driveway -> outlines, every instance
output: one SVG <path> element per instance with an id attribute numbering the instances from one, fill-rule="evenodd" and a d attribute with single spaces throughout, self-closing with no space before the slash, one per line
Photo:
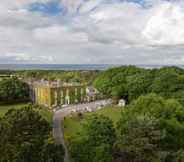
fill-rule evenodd
<path id="1" fill-rule="evenodd" d="M 64 140 L 64 133 L 61 125 L 64 117 L 70 115 L 74 113 L 85 112 L 92 112 L 102 108 L 103 107 L 107 105 L 108 105 L 112 104 L 112 100 L 108 99 L 109 100 L 100 100 L 93 102 L 81 104 L 73 105 L 69 105 L 66 107 L 61 109 L 54 112 L 53 121 L 53 136 L 55 140 L 55 143 L 59 145 L 60 144 L 62 144 L 64 146 L 65 152 L 65 157 L 64 162 L 69 162 L 69 157 L 67 147 Z"/>

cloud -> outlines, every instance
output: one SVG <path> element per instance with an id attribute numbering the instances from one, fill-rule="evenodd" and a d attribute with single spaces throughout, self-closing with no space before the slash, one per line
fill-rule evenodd
<path id="1" fill-rule="evenodd" d="M 183 3 L 171 2 L 163 1 L 159 1 L 152 6 L 153 7 L 146 8 L 141 5 L 137 3 L 131 3 L 127 2 L 110 4 L 105 4 L 101 5 L 89 14 L 89 18 L 88 20 L 89 26 L 87 27 L 89 36 L 92 39 L 98 41 L 102 43 L 118 43 L 122 45 L 122 46 L 126 45 L 135 46 L 146 46 L 153 45 L 157 46 L 168 45 L 173 45 L 184 44 L 184 10 Z M 167 32 L 171 30 L 173 32 Z"/>
<path id="2" fill-rule="evenodd" d="M 174 0 L 170 1 L 160 0 L 129 1 L 125 0 L 13 0 L 1 0 L 0 13 L 0 63 L 62 63 L 96 63 L 141 64 L 180 64 L 184 63 L 183 51 L 184 47 L 184 2 L 179 0 Z M 35 10 L 30 10 L 29 7 L 39 4 L 42 6 L 48 6 L 51 2 L 60 3 L 66 12 L 65 14 L 57 13 L 53 15 L 50 11 L 37 9 Z"/>
<path id="3" fill-rule="evenodd" d="M 10 8 L 20 8 L 25 5 L 36 2 L 47 3 L 48 1 L 52 1 L 50 0 L 13 0 L 15 1 L 9 0 L 1 0 L 1 6 L 4 6 Z"/>
<path id="4" fill-rule="evenodd" d="M 89 33 L 92 39 L 95 40 L 99 41 L 102 43 L 118 43 L 122 45 L 134 45 L 142 44 L 143 42 L 141 31 L 145 23 L 146 15 L 145 17 L 146 12 L 145 11 L 139 4 L 125 2 L 120 4 L 119 3 L 111 4 L 112 5 L 106 4 L 102 5 L 98 8 L 92 12 L 91 12 L 89 16 L 92 22 L 89 27 Z"/>
<path id="5" fill-rule="evenodd" d="M 46 56 L 42 55 L 34 57 L 28 54 L 22 53 L 8 53 L 3 56 L 0 56 L 0 58 L 3 58 L 1 59 L 5 58 L 16 62 L 17 63 L 22 63 L 20 62 L 29 63 L 33 62 L 35 63 L 39 63 L 41 59 L 41 63 L 53 62 L 54 60 L 55 59 L 51 56 L 47 57 L 49 56 Z"/>
<path id="6" fill-rule="evenodd" d="M 82 3 L 84 3 L 84 0 L 62 0 L 60 1 L 62 5 L 63 4 L 65 7 L 66 9 L 67 7 L 68 12 L 72 14 L 75 13 Z"/>
<path id="7" fill-rule="evenodd" d="M 50 44 L 60 43 L 60 45 L 63 44 L 82 43 L 88 42 L 88 38 L 86 33 L 82 32 L 75 32 L 69 29 L 65 26 L 58 25 L 55 25 L 44 28 L 37 28 L 33 31 L 33 35 L 35 38 L 36 39 L 43 43 L 52 43 Z"/>
<path id="8" fill-rule="evenodd" d="M 143 31 L 143 34 L 145 37 L 150 43 L 150 44 L 157 45 L 173 45 L 184 44 L 184 8 L 181 4 L 165 2 L 156 7 L 152 9 L 152 15 L 146 25 Z"/>
<path id="9" fill-rule="evenodd" d="M 78 10 L 79 13 L 81 14 L 89 12 L 95 10 L 99 5 L 103 3 L 103 0 L 89 0 L 91 1 L 86 1 L 86 2 L 82 4 Z"/>

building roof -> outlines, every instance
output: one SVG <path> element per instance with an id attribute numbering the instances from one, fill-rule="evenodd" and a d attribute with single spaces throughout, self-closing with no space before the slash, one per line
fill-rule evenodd
<path id="1" fill-rule="evenodd" d="M 76 83 L 71 83 L 61 82 L 60 80 L 54 81 L 42 80 L 38 80 L 40 81 L 33 81 L 32 85 L 38 87 L 46 87 L 53 88 L 68 87 L 73 87 L 74 86 L 75 87 L 84 86 L 84 84 Z"/>

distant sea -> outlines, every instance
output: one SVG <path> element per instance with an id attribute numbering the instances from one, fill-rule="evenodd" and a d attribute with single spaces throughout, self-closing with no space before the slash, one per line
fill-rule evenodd
<path id="1" fill-rule="evenodd" d="M 105 70 L 112 67 L 122 66 L 124 65 L 117 64 L 119 65 L 109 64 L 0 64 L 0 70 Z M 134 65 L 136 66 L 146 68 L 152 69 L 153 68 L 159 68 L 165 66 L 163 65 Z M 178 67 L 184 68 L 184 66 L 180 65 Z M 166 65 L 169 66 L 177 66 L 175 65 Z"/>

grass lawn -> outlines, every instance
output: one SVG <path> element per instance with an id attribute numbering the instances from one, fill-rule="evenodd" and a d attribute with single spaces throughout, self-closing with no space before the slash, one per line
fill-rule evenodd
<path id="1" fill-rule="evenodd" d="M 7 112 L 9 111 L 7 110 L 14 109 L 20 109 L 28 105 L 28 103 L 21 103 L 17 104 L 5 105 L 0 105 L 0 117 L 1 117 Z M 44 109 L 36 109 L 36 111 L 38 111 L 43 117 L 44 118 L 51 123 L 52 121 L 52 112 L 46 108 L 42 108 Z"/>
<path id="2" fill-rule="evenodd" d="M 91 113 L 84 113 L 82 118 L 77 115 L 76 115 L 72 117 L 66 117 L 64 121 L 64 131 L 65 139 L 68 140 L 70 138 L 76 136 L 78 132 L 82 130 L 82 124 L 85 120 L 88 117 L 93 114 L 101 114 L 110 118 L 114 123 L 115 125 L 116 123 L 119 119 L 120 119 L 121 115 L 122 108 L 116 107 L 108 107 L 104 108 L 95 112 Z"/>

